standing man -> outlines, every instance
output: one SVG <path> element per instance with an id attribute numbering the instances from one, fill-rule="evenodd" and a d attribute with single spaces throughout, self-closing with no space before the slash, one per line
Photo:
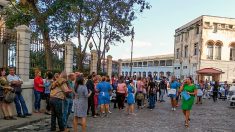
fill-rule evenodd
<path id="1" fill-rule="evenodd" d="M 67 94 L 65 99 L 64 102 L 64 110 L 63 117 L 64 127 L 67 128 L 71 128 L 73 127 L 69 125 L 68 122 L 69 115 L 72 113 L 73 99 L 73 94 L 72 92 Z M 76 78 L 74 73 L 72 73 L 68 75 L 68 85 L 70 89 L 72 89 L 73 92 L 74 90 L 75 82 L 74 82 Z"/>
<path id="2" fill-rule="evenodd" d="M 7 76 L 7 80 L 9 81 L 11 87 L 14 88 L 16 96 L 14 100 L 14 101 L 16 108 L 17 113 L 17 117 L 26 118 L 24 117 L 29 116 L 33 115 L 29 113 L 24 99 L 21 93 L 22 91 L 21 84 L 22 86 L 23 82 L 16 74 L 15 76 L 15 70 L 14 68 L 10 68 L 9 71 L 10 74 Z M 23 111 L 23 113 L 21 112 Z M 22 108 L 22 111 L 21 110 Z"/>
<path id="3" fill-rule="evenodd" d="M 95 76 L 95 74 L 91 75 L 89 75 L 88 78 L 88 82 L 87 80 L 86 86 L 90 94 L 90 92 L 92 92 L 88 99 L 88 106 L 87 115 L 89 115 L 89 112 L 91 108 L 92 114 L 92 115 L 95 119 L 97 117 L 95 113 L 94 97 L 95 93 L 94 85 L 94 81 L 93 80 Z"/>
<path id="4" fill-rule="evenodd" d="M 166 77 L 163 77 L 163 78 L 159 84 L 160 97 L 159 101 L 161 102 L 165 102 L 163 98 L 165 93 L 167 89 L 167 86 Z"/>

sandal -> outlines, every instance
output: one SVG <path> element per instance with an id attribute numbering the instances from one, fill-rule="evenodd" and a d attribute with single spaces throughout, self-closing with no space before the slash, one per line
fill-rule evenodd
<path id="1" fill-rule="evenodd" d="M 188 124 L 186 120 L 185 123 L 185 127 L 188 128 L 189 126 L 189 122 Z"/>

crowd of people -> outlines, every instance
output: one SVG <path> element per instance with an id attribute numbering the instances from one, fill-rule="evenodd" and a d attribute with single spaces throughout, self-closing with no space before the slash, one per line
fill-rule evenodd
<path id="1" fill-rule="evenodd" d="M 206 81 L 201 81 L 196 85 L 190 76 L 182 81 L 174 76 L 171 76 L 170 81 L 164 76 L 160 81 L 156 81 L 152 76 L 142 78 L 140 77 L 129 77 L 119 76 L 121 77 L 113 76 L 112 77 L 106 76 L 101 76 L 94 73 L 86 77 L 81 73 L 77 72 L 68 74 L 64 72 L 58 73 L 47 72 L 44 80 L 41 74 L 41 70 L 35 70 L 34 87 L 34 113 L 41 113 L 41 100 L 45 100 L 46 104 L 46 108 L 45 114 L 51 115 L 51 131 L 56 131 L 56 120 L 57 120 L 60 131 L 66 131 L 73 127 L 74 132 L 78 130 L 78 123 L 79 121 L 82 127 L 82 131 L 86 131 L 86 117 L 91 114 L 92 118 L 105 117 L 112 113 L 110 107 L 111 105 L 115 109 L 119 109 L 119 111 L 126 110 L 126 114 L 135 116 L 135 104 L 137 105 L 137 109 L 147 108 L 153 110 L 156 106 L 156 102 L 163 103 L 165 102 L 164 97 L 167 96 L 171 99 L 171 110 L 175 112 L 180 100 L 182 105 L 181 108 L 185 117 L 185 127 L 189 127 L 190 117 L 190 111 L 194 103 L 195 98 L 196 96 L 196 104 L 202 104 L 202 98 L 208 97 L 207 92 L 212 86 L 213 100 L 216 101 L 219 87 L 219 82 L 209 83 Z M 0 98 L 1 108 L 4 115 L 4 119 L 9 120 L 16 120 L 12 113 L 11 103 L 15 103 L 17 114 L 17 116 L 22 118 L 32 115 L 28 111 L 25 101 L 21 93 L 22 91 L 21 86 L 23 83 L 19 76 L 15 75 L 14 67 L 9 69 L 9 75 L 7 76 L 4 68 L 1 69 L 0 84 Z M 73 114 L 73 126 L 68 123 L 68 119 L 72 112 Z M 229 86 L 224 85 L 227 91 Z M 113 105 L 109 104 L 113 101 Z"/>

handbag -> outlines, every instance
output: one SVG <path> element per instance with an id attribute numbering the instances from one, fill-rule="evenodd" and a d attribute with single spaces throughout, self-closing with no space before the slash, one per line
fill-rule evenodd
<path id="1" fill-rule="evenodd" d="M 169 89 L 168 91 L 168 95 L 176 95 L 176 89 Z"/>
<path id="2" fill-rule="evenodd" d="M 9 91 L 5 94 L 4 99 L 4 101 L 7 103 L 12 103 L 14 100 L 16 96 L 14 92 L 13 91 Z"/>
<path id="3" fill-rule="evenodd" d="M 203 91 L 200 89 L 198 89 L 197 92 L 197 96 L 203 96 Z"/>
<path id="4" fill-rule="evenodd" d="M 138 93 L 136 98 L 138 99 L 136 100 L 143 100 L 144 98 L 144 97 L 143 93 Z"/>
<path id="5" fill-rule="evenodd" d="M 186 101 L 190 99 L 192 97 L 186 92 L 188 91 L 183 91 L 181 94 L 184 100 L 186 100 Z"/>

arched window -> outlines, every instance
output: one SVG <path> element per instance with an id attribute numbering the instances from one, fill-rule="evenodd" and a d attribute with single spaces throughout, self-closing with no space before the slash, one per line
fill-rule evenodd
<path id="1" fill-rule="evenodd" d="M 166 74 L 166 75 L 168 79 L 171 75 L 171 72 L 168 71 Z"/>
<path id="2" fill-rule="evenodd" d="M 159 76 L 161 77 L 159 78 L 163 78 L 164 74 L 164 73 L 165 72 L 161 71 Z"/>
<path id="3" fill-rule="evenodd" d="M 214 42 L 213 41 L 209 41 L 207 44 L 207 59 L 213 59 L 213 54 Z"/>
<path id="4" fill-rule="evenodd" d="M 146 72 L 144 70 L 143 75 L 143 77 L 146 77 Z"/>
<path id="5" fill-rule="evenodd" d="M 141 77 L 141 72 L 140 73 L 139 71 L 138 76 Z"/>
<path id="6" fill-rule="evenodd" d="M 235 61 L 235 42 L 232 42 L 230 45 L 230 59 L 231 61 Z"/>
<path id="7" fill-rule="evenodd" d="M 217 41 L 215 45 L 215 59 L 217 60 L 221 60 L 221 50 L 223 43 L 221 41 Z"/>
<path id="8" fill-rule="evenodd" d="M 152 77 L 152 72 L 149 71 L 148 73 L 149 74 L 147 75 Z"/>
<path id="9" fill-rule="evenodd" d="M 125 72 L 125 76 L 128 76 L 128 72 Z"/>

